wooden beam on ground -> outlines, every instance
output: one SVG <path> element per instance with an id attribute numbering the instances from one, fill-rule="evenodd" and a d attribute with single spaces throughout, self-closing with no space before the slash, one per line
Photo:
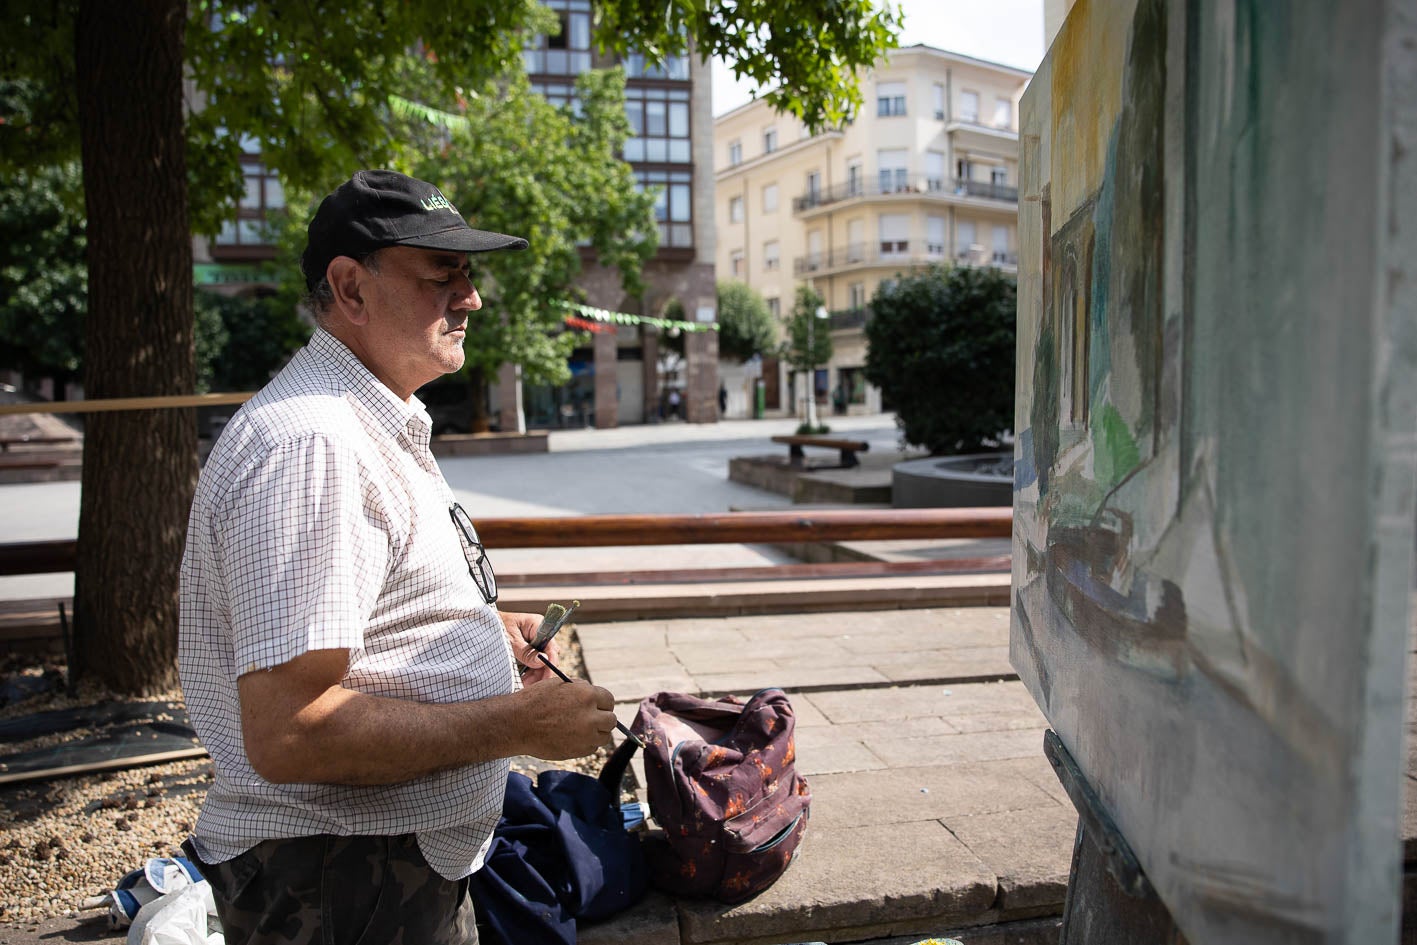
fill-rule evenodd
<path id="1" fill-rule="evenodd" d="M 490 549 L 528 548 L 601 547 L 728 543 L 789 543 L 831 541 L 895 540 L 1011 537 L 1013 512 L 1007 507 L 963 509 L 835 509 L 804 511 L 735 512 L 692 515 L 589 515 L 552 518 L 491 518 L 475 522 L 481 538 Z M 64 540 L 0 544 L 0 575 L 72 572 L 78 543 L 73 538 Z"/>
<path id="2" fill-rule="evenodd" d="M 155 409 L 172 409 L 240 404 L 251 398 L 255 392 L 233 392 L 226 393 L 120 398 L 51 402 L 35 402 L 0 404 L 0 416 L 30 414 L 90 413 Z"/>
<path id="3" fill-rule="evenodd" d="M 494 518 L 475 521 L 481 539 L 490 549 L 630 546 L 715 543 L 760 543 L 968 538 L 1006 538 L 1012 535 L 1012 511 L 1009 507 L 961 509 L 837 509 L 802 511 L 735 512 L 691 515 L 592 515 L 552 518 Z"/>

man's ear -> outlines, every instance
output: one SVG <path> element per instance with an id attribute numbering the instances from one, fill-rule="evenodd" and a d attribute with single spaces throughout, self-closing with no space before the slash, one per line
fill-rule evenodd
<path id="1" fill-rule="evenodd" d="M 334 308 L 345 320 L 355 325 L 363 325 L 368 319 L 368 314 L 364 303 L 363 294 L 366 288 L 364 281 L 368 275 L 368 270 L 353 258 L 346 256 L 340 256 L 330 261 L 326 275 L 334 297 Z"/>

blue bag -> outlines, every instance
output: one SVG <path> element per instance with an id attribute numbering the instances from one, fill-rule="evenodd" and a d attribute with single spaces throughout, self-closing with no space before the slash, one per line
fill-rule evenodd
<path id="1" fill-rule="evenodd" d="M 639 839 L 625 830 L 617 795 L 606 784 L 611 782 L 616 792 L 624 765 L 612 757 L 600 781 L 578 773 L 558 770 L 543 771 L 535 784 L 519 772 L 509 773 L 504 808 L 482 868 L 470 877 L 470 889 L 480 928 L 488 945 L 518 945 L 530 942 L 575 945 L 577 920 L 593 921 L 610 917 L 641 900 L 648 887 L 647 871 Z"/>

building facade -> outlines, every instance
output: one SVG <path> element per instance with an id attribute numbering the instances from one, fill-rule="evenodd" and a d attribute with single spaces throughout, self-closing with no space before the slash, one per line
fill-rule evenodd
<path id="1" fill-rule="evenodd" d="M 592 0 L 542 0 L 562 18 L 560 35 L 539 37 L 524 53 L 524 66 L 534 88 L 554 103 L 574 108 L 574 80 L 582 71 L 621 65 L 626 71 L 626 109 L 632 132 L 623 150 L 641 188 L 658 190 L 659 249 L 644 269 L 645 294 L 637 297 L 625 293 L 618 272 L 596 265 L 589 251 L 583 256 L 584 270 L 578 282 L 589 306 L 661 319 L 669 312 L 683 312 L 677 320 L 716 322 L 712 101 L 709 63 L 693 55 L 670 58 L 657 67 L 634 53 L 620 62 L 595 52 L 591 40 Z M 718 419 L 717 333 L 709 331 L 683 333 L 682 356 L 670 350 L 681 346 L 650 325 L 620 325 L 613 331 L 593 333 L 593 344 L 572 355 L 572 383 L 559 389 L 524 389 L 519 399 L 528 424 L 535 426 L 593 425 L 599 428 L 657 420 L 667 415 L 672 391 L 677 392 L 678 416 L 691 422 L 710 422 Z M 492 399 L 498 404 L 502 428 L 514 430 L 516 367 L 505 365 Z"/>
<path id="2" fill-rule="evenodd" d="M 869 301 L 882 282 L 930 264 L 993 266 L 1012 272 L 1017 267 L 1018 102 L 1032 73 L 920 45 L 894 50 L 861 80 L 865 103 L 855 120 L 843 128 L 811 136 L 794 118 L 773 112 L 762 100 L 749 103 L 716 119 L 714 148 L 719 279 L 741 279 L 764 296 L 771 311 L 785 319 L 791 313 L 796 287 L 806 283 L 825 299 L 834 351 L 830 362 L 809 384 L 769 357 L 761 366 L 767 410 L 803 415 L 809 387 L 822 412 L 867 413 L 890 408 L 864 377 Z M 724 370 L 739 385 L 755 383 L 754 379 Z M 735 403 L 751 402 L 731 391 L 729 415 Z"/>

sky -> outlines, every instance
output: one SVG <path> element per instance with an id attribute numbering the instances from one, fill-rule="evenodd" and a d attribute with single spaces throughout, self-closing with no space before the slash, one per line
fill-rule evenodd
<path id="1" fill-rule="evenodd" d="M 898 0 L 897 5 L 903 9 L 906 18 L 897 44 L 903 47 L 921 43 L 945 50 L 1024 69 L 1034 71 L 1043 57 L 1043 0 Z M 721 61 L 713 61 L 713 112 L 716 117 L 750 101 L 753 88 L 752 82 L 739 82 Z"/>

